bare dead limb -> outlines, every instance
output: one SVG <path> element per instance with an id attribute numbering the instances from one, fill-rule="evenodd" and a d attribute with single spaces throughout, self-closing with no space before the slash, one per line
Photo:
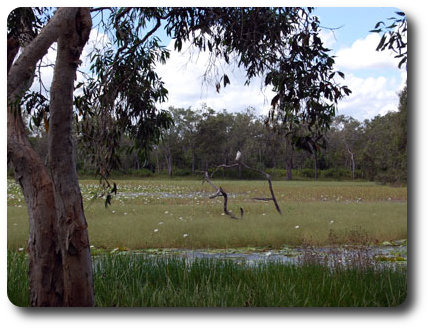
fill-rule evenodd
<path id="1" fill-rule="evenodd" d="M 220 168 L 229 168 L 236 167 L 240 165 L 241 165 L 253 171 L 257 172 L 263 176 L 268 181 L 270 193 L 271 193 L 271 197 L 265 198 L 264 197 L 260 198 L 254 198 L 252 199 L 259 200 L 263 200 L 267 201 L 272 200 L 276 209 L 279 214 L 282 214 L 281 210 L 278 204 L 272 187 L 271 176 L 267 173 L 261 170 L 257 169 L 251 167 L 239 160 L 239 161 L 233 164 L 228 165 L 224 164 L 216 166 L 215 171 L 211 174 L 211 178 L 213 176 L 216 171 Z"/>
<path id="2" fill-rule="evenodd" d="M 223 196 L 224 200 L 224 213 L 228 215 L 232 218 L 234 219 L 238 219 L 233 213 L 228 210 L 228 196 L 221 186 L 219 187 L 218 188 L 215 184 L 214 185 L 210 179 L 207 171 L 201 171 L 204 175 L 204 180 L 208 182 L 215 190 L 216 188 L 216 192 L 215 194 L 210 196 L 211 199 L 221 196 Z M 241 219 L 243 216 L 243 210 L 241 207 Z"/>
<path id="3" fill-rule="evenodd" d="M 235 164 L 228 165 L 224 164 L 216 166 L 215 170 L 212 173 L 210 177 L 214 177 L 212 176 L 221 168 L 231 168 L 239 166 L 239 163 L 233 163 Z"/>
<path id="4" fill-rule="evenodd" d="M 272 200 L 276 209 L 279 214 L 283 214 L 282 213 L 274 193 L 271 180 L 271 176 L 267 173 L 261 170 L 257 169 L 251 167 L 239 160 L 234 163 L 229 165 L 225 164 L 217 165 L 209 178 L 208 171 L 201 171 L 204 175 L 204 180 L 208 182 L 217 192 L 209 198 L 214 198 L 220 196 L 224 196 L 224 212 L 232 217 L 232 218 L 237 219 L 232 213 L 228 211 L 227 206 L 228 197 L 226 192 L 221 188 L 223 187 L 218 187 L 211 182 L 210 178 L 212 178 L 215 173 L 221 168 L 230 168 L 237 167 L 241 165 L 250 170 L 257 172 L 267 179 L 271 196 L 272 197 L 262 197 L 252 198 L 255 200 L 259 200 L 268 201 Z M 243 216 L 244 211 L 241 207 L 241 219 Z"/>
<path id="5" fill-rule="evenodd" d="M 275 207 L 279 214 L 283 214 L 282 213 L 276 199 L 272 186 L 271 180 L 271 176 L 268 174 L 266 174 L 266 177 L 268 181 L 269 187 L 269 189 L 271 193 L 273 202 L 274 202 Z"/>

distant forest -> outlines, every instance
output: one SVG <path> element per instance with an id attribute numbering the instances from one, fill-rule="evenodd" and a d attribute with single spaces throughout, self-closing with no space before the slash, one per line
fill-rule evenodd
<path id="1" fill-rule="evenodd" d="M 125 136 L 120 137 L 121 153 L 112 167 L 113 173 L 141 176 L 154 176 L 158 175 L 183 176 L 198 174 L 204 170 L 210 171 L 217 165 L 234 163 L 237 151 L 241 151 L 243 162 L 252 167 L 266 171 L 277 179 L 323 179 L 348 180 L 359 179 L 394 184 L 405 184 L 407 180 L 407 87 L 399 95 L 398 110 L 361 122 L 351 117 L 340 115 L 335 117 L 328 130 L 319 130 L 316 135 L 303 124 L 295 123 L 295 127 L 285 121 L 256 115 L 252 108 L 240 113 L 217 112 L 205 105 L 199 110 L 184 109 L 171 107 L 169 111 L 173 120 L 171 127 L 163 130 L 162 139 L 142 156 L 133 146 L 132 142 Z M 83 174 L 96 174 L 97 170 L 94 161 L 93 150 L 86 144 L 81 142 L 78 133 L 76 137 L 78 173 Z M 257 179 L 259 174 L 240 167 L 231 169 L 225 169 L 217 172 L 218 177 L 234 179 Z M 40 127 L 32 132 L 31 143 L 42 157 L 46 156 L 47 141 L 46 132 Z"/>

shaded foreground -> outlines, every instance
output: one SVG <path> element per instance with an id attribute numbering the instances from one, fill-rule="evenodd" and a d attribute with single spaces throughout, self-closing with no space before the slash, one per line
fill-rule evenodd
<path id="1" fill-rule="evenodd" d="M 334 267 L 310 261 L 300 266 L 272 261 L 256 263 L 251 267 L 231 260 L 202 258 L 192 259 L 173 257 L 165 258 L 158 256 L 128 254 L 101 254 L 94 258 L 95 303 L 99 307 L 284 307 L 293 306 L 297 307 L 342 306 L 356 307 L 381 306 L 397 306 L 405 300 L 407 289 L 407 275 L 405 269 L 382 268 L 377 270 L 372 267 Z M 27 262 L 25 253 L 8 252 L 8 294 L 10 301 L 19 306 L 29 306 L 28 295 Z"/>

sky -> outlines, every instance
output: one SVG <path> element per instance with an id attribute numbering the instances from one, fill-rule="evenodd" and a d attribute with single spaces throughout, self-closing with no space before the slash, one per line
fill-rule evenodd
<path id="1" fill-rule="evenodd" d="M 377 22 L 386 19 L 395 15 L 396 8 L 368 7 L 350 7 L 346 8 L 334 7 L 324 7 L 315 9 L 314 14 L 318 16 L 323 28 L 321 33 L 325 43 L 336 57 L 336 69 L 345 73 L 345 79 L 343 83 L 352 90 L 352 94 L 338 103 L 338 114 L 343 114 L 359 120 L 370 119 L 378 115 L 383 115 L 390 111 L 396 111 L 398 103 L 398 94 L 405 84 L 406 78 L 406 71 L 397 69 L 397 60 L 388 52 L 375 52 L 380 39 L 377 34 L 369 32 Z M 162 77 L 169 92 L 169 101 L 160 105 L 163 109 L 171 106 L 198 109 L 204 104 L 218 111 L 225 109 L 230 112 L 244 111 L 249 107 L 253 107 L 257 114 L 266 114 L 270 106 L 270 100 L 274 95 L 269 88 L 262 89 L 262 79 L 256 79 L 248 86 L 244 86 L 244 74 L 242 70 L 233 68 L 221 63 L 221 72 L 225 71 L 229 75 L 231 84 L 217 94 L 213 83 L 204 82 L 203 75 L 208 59 L 208 55 L 204 53 L 196 54 L 193 50 L 187 49 L 181 53 L 173 52 L 167 64 L 159 66 L 157 70 Z M 173 50 L 173 41 L 164 40 L 168 48 Z"/>
<path id="2" fill-rule="evenodd" d="M 375 51 L 381 37 L 377 34 L 369 32 L 377 23 L 395 15 L 397 8 L 383 7 L 316 7 L 314 13 L 320 20 L 322 38 L 326 47 L 332 49 L 331 54 L 336 56 L 335 69 L 342 71 L 346 77 L 341 83 L 348 86 L 352 93 L 338 103 L 337 114 L 349 116 L 362 121 L 397 110 L 399 94 L 406 82 L 406 70 L 397 68 L 398 61 L 389 51 L 379 52 Z M 262 78 L 255 78 L 249 86 L 244 86 L 245 74 L 243 69 L 239 69 L 220 61 L 218 69 L 220 73 L 227 73 L 232 83 L 217 94 L 214 81 L 206 81 L 203 76 L 209 60 L 209 55 L 184 45 L 181 53 L 173 50 L 174 41 L 169 40 L 162 30 L 157 34 L 172 52 L 166 64 L 157 66 L 157 70 L 169 92 L 167 102 L 157 105 L 164 110 L 170 107 L 200 109 L 205 105 L 219 111 L 240 112 L 252 107 L 256 115 L 266 115 L 270 107 L 270 101 L 274 95 L 269 87 L 263 88 Z M 87 56 L 93 47 L 103 39 L 103 35 L 97 35 L 96 28 L 99 18 L 95 17 L 91 36 L 82 56 L 84 64 L 79 68 L 85 71 L 90 65 Z M 46 68 L 41 73 L 45 85 L 49 86 L 52 79 L 52 69 Z M 47 56 L 47 62 L 55 63 L 55 51 L 51 50 Z M 33 89 L 39 89 L 38 81 L 34 81 Z"/>

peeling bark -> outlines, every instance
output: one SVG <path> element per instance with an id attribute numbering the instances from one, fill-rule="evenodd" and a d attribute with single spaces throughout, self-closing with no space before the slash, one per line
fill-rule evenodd
<path id="1" fill-rule="evenodd" d="M 54 183 L 55 205 L 57 216 L 59 245 L 62 255 L 64 283 L 64 301 L 69 306 L 93 306 L 93 286 L 91 260 L 87 227 L 76 169 L 75 150 L 72 135 L 74 82 L 81 52 L 88 39 L 91 28 L 91 20 L 89 9 L 80 9 L 75 18 L 69 20 L 68 25 L 76 28 L 70 28 L 60 35 L 57 41 L 57 57 L 51 91 L 50 110 L 51 114 L 48 141 L 48 166 Z"/>
<path id="2" fill-rule="evenodd" d="M 72 136 L 73 94 L 75 77 L 80 55 L 84 46 L 88 39 L 91 26 L 91 16 L 88 8 L 60 8 L 38 36 L 25 47 L 18 59 L 14 62 L 17 52 L 16 47 L 8 46 L 8 75 L 7 148 L 8 158 L 14 169 L 16 181 L 20 184 L 26 201 L 29 217 L 30 232 L 28 245 L 29 261 L 30 300 L 32 306 L 92 306 L 94 302 L 91 259 L 86 221 L 83 210 L 82 197 L 79 189 Z M 48 167 L 44 164 L 30 145 L 16 101 L 32 82 L 36 63 L 44 56 L 54 41 L 58 42 L 57 58 L 51 90 L 49 143 L 48 152 Z"/>
<path id="3" fill-rule="evenodd" d="M 56 251 L 57 241 L 55 229 L 56 225 L 56 217 L 53 184 L 47 170 L 39 157 L 32 148 L 25 134 L 24 127 L 21 117 L 15 115 L 8 109 L 7 121 L 8 133 L 8 142 L 7 146 L 8 158 L 13 166 L 16 179 L 22 189 L 27 206 L 29 218 L 29 238 L 28 243 L 29 265 L 30 301 L 32 306 L 61 306 L 62 284 L 62 266 L 61 255 Z"/>

